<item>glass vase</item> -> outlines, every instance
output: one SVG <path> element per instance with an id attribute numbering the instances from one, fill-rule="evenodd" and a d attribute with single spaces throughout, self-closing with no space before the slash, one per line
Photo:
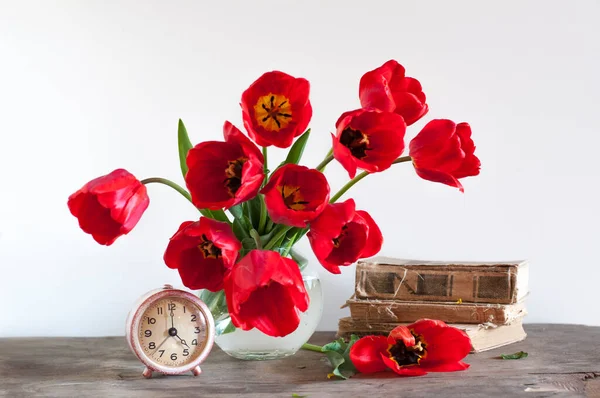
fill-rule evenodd
<path id="1" fill-rule="evenodd" d="M 215 320 L 216 334 L 215 342 L 224 352 L 233 357 L 246 360 L 263 360 L 283 358 L 295 354 L 312 335 L 320 322 L 323 310 L 323 295 L 320 280 L 317 273 L 307 266 L 307 260 L 294 249 L 287 249 L 286 253 L 299 264 L 304 283 L 309 299 L 309 306 L 306 312 L 300 313 L 300 322 L 298 328 L 289 335 L 282 337 L 274 337 L 267 335 L 256 329 L 245 331 L 234 327 L 228 312 L 224 292 L 200 291 L 200 297 L 207 305 L 211 311 Z M 283 251 L 276 248 L 272 250 Z"/>

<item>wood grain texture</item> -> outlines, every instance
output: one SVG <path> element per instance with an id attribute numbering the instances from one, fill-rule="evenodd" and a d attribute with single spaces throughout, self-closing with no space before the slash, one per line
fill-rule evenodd
<path id="1" fill-rule="evenodd" d="M 293 357 L 275 361 L 251 362 L 235 360 L 215 348 L 202 367 L 203 373 L 199 376 L 156 376 L 152 379 L 144 379 L 141 374 L 143 366 L 128 349 L 124 337 L 86 338 L 48 338 L 0 339 L 0 397 L 64 396 L 69 397 L 155 397 L 173 396 L 234 397 L 291 397 L 293 393 L 310 397 L 376 397 L 380 396 L 433 397 L 549 397 L 600 397 L 600 328 L 572 325 L 526 325 L 528 340 L 507 347 L 469 356 L 466 361 L 472 365 L 466 372 L 432 374 L 416 378 L 400 378 L 390 373 L 375 375 L 360 375 L 347 381 L 327 380 L 326 376 L 330 369 L 323 355 L 303 350 Z M 529 357 L 522 360 L 497 360 L 499 354 L 520 351 L 528 351 Z M 334 332 L 321 332 L 315 334 L 311 342 L 322 345 L 334 338 Z"/>

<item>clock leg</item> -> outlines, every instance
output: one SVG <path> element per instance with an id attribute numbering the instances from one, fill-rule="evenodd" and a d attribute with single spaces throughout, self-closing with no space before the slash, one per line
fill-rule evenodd
<path id="1" fill-rule="evenodd" d="M 194 376 L 197 376 L 201 374 L 201 372 L 202 372 L 200 367 L 198 366 L 196 366 L 196 367 L 192 369 L 192 372 Z"/>
<path id="2" fill-rule="evenodd" d="M 152 378 L 152 370 L 147 367 L 146 367 L 143 372 L 142 375 L 146 378 Z"/>

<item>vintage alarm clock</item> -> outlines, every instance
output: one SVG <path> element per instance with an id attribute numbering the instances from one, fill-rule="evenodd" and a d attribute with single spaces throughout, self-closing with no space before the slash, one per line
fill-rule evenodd
<path id="1" fill-rule="evenodd" d="M 190 371 L 196 376 L 201 373 L 200 364 L 205 360 L 213 346 L 215 335 L 214 319 L 207 306 L 196 296 L 186 291 L 174 289 L 171 285 L 166 285 L 161 289 L 153 290 L 140 297 L 128 315 L 126 326 L 127 340 L 132 351 L 146 367 L 142 375 L 149 379 L 154 371 L 168 375 L 182 374 Z"/>

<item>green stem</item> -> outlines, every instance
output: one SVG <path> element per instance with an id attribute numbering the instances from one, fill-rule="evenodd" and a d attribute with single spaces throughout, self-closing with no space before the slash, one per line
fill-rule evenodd
<path id="1" fill-rule="evenodd" d="M 267 210 L 263 195 L 259 194 L 260 204 L 261 202 L 261 208 L 259 222 L 258 231 L 261 235 L 265 233 L 265 229 L 267 218 Z"/>
<path id="2" fill-rule="evenodd" d="M 409 156 L 403 156 L 405 157 L 401 157 L 393 161 L 392 164 L 396 164 L 409 161 L 412 161 L 412 158 Z"/>
<path id="3" fill-rule="evenodd" d="M 156 177 L 152 178 L 148 178 L 141 180 L 141 183 L 145 185 L 151 183 L 160 183 L 168 186 L 174 189 L 187 199 L 188 201 L 193 202 L 190 193 L 185 189 L 179 185 L 174 182 L 164 178 Z"/>
<path id="4" fill-rule="evenodd" d="M 322 347 L 320 346 L 307 343 L 304 343 L 301 348 L 305 350 L 313 351 L 317 352 L 322 353 Z"/>
<path id="5" fill-rule="evenodd" d="M 331 198 L 330 203 L 334 203 L 346 192 L 353 186 L 358 182 L 370 174 L 368 171 L 364 171 L 356 176 L 342 187 L 335 195 Z M 410 161 L 413 159 L 409 156 L 405 156 L 399 158 L 392 162 L 392 164 L 396 164 Z"/>
<path id="6" fill-rule="evenodd" d="M 353 186 L 358 182 L 370 174 L 368 171 L 364 171 L 358 175 L 351 180 L 347 183 L 330 199 L 330 203 L 334 203 L 346 192 Z"/>
<path id="7" fill-rule="evenodd" d="M 264 250 L 269 250 L 273 248 L 282 237 L 284 237 L 287 232 L 294 227 L 282 225 L 279 225 L 275 228 L 279 228 L 279 231 L 277 231 L 268 243 L 264 246 Z"/>
<path id="8" fill-rule="evenodd" d="M 264 176 L 264 180 L 263 185 L 266 183 L 268 175 L 268 152 L 267 147 L 262 147 L 262 152 L 264 159 L 263 168 Z"/>
<path id="9" fill-rule="evenodd" d="M 164 178 L 156 177 L 152 177 L 141 180 L 141 184 L 159 183 L 170 187 L 177 191 L 189 201 L 193 204 L 191 196 L 189 192 L 185 189 L 179 185 L 172 181 Z M 206 217 L 226 222 L 231 223 L 226 215 L 222 210 L 212 211 L 208 209 L 198 209 L 201 214 Z"/>
<path id="10" fill-rule="evenodd" d="M 250 232 L 250 236 L 254 239 L 256 246 L 256 248 L 260 250 L 262 249 L 262 245 L 260 240 L 260 236 L 258 232 L 254 229 L 251 229 Z"/>
<path id="11" fill-rule="evenodd" d="M 296 229 L 290 238 L 290 241 L 286 247 L 281 255 L 283 257 L 287 257 L 292 248 L 295 243 L 296 238 L 298 234 L 299 234 L 301 230 L 300 228 L 296 228 Z"/>
<path id="12" fill-rule="evenodd" d="M 268 233 L 270 233 L 272 230 L 274 226 L 274 225 L 273 221 L 269 219 L 267 223 L 265 232 Z"/>
<path id="13" fill-rule="evenodd" d="M 316 170 L 323 172 L 326 166 L 333 160 L 333 156 L 332 151 L 330 151 L 325 158 L 316 168 Z"/>

